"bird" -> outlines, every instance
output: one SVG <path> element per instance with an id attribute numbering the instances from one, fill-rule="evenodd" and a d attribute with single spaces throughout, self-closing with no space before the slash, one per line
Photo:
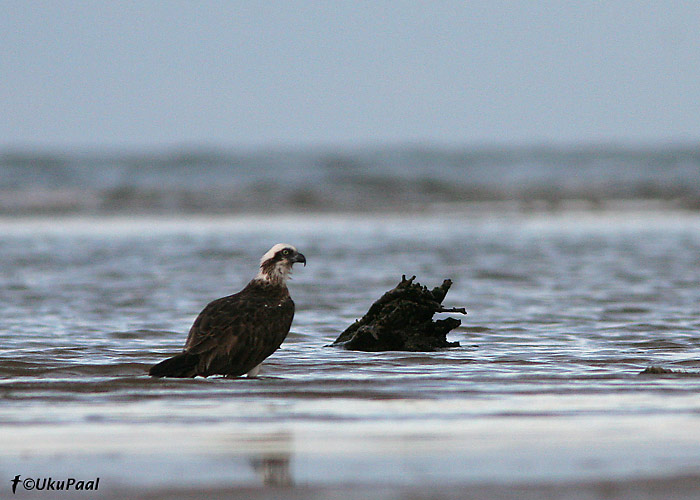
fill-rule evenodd
<path id="1" fill-rule="evenodd" d="M 264 360 L 278 349 L 289 333 L 294 315 L 295 306 L 290 296 L 286 283 L 292 271 L 293 264 L 298 263 L 306 264 L 306 258 L 293 245 L 278 243 L 262 256 L 258 274 L 238 293 L 217 299 L 209 303 L 197 316 L 190 330 L 182 352 L 151 367 L 148 374 L 154 377 L 192 378 L 198 376 L 206 377 L 214 375 L 256 377 Z"/>

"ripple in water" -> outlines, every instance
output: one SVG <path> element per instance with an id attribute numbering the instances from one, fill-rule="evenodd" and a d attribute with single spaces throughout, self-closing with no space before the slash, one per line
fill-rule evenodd
<path id="1" fill-rule="evenodd" d="M 58 453 L 83 468 L 87 461 L 113 481 L 164 487 L 162 469 L 174 470 L 198 457 L 185 474 L 168 476 L 168 487 L 206 476 L 225 484 L 259 484 L 267 479 L 312 484 L 357 480 L 417 485 L 424 481 L 466 482 L 523 479 L 561 480 L 683 473 L 700 467 L 700 375 L 700 265 L 700 222 L 691 216 L 669 225 L 663 217 L 638 225 L 612 215 L 583 220 L 570 216 L 528 217 L 515 220 L 434 218 L 397 218 L 326 217 L 312 220 L 222 219 L 203 225 L 185 219 L 154 232 L 154 220 L 122 221 L 105 230 L 113 219 L 72 222 L 66 226 L 8 223 L 0 240 L 0 313 L 3 318 L 0 358 L 0 418 L 4 457 L 35 468 Z M 149 366 L 181 349 L 191 322 L 207 301 L 240 289 L 254 274 L 259 253 L 277 241 L 291 241 L 307 255 L 309 266 L 296 272 L 289 288 L 298 307 L 292 331 L 282 348 L 266 362 L 260 379 L 153 380 L 146 375 Z M 431 287 L 450 277 L 454 283 L 444 305 L 465 305 L 470 313 L 449 337 L 463 346 L 434 353 L 356 353 L 327 347 L 345 327 L 364 313 L 372 302 L 404 275 L 417 275 L 420 282 Z M 638 376 L 651 364 L 691 373 L 687 375 Z M 223 457 L 235 466 L 203 468 Z M 384 466 L 398 470 L 385 476 L 371 472 Z M 125 466 L 124 456 L 140 466 Z"/>

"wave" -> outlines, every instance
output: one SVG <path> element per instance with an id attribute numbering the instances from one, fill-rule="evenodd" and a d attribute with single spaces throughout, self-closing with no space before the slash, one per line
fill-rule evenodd
<path id="1" fill-rule="evenodd" d="M 393 148 L 351 151 L 284 151 L 239 153 L 193 150 L 140 154 L 99 154 L 12 152 L 0 153 L 0 214 L 210 213 L 267 212 L 301 209 L 324 211 L 355 211 L 440 209 L 458 204 L 497 203 L 520 210 L 617 207 L 620 202 L 656 203 L 667 207 L 700 210 L 700 147 L 673 147 L 650 149 L 588 147 L 567 149 L 545 148 L 480 149 L 453 150 L 421 148 Z"/>

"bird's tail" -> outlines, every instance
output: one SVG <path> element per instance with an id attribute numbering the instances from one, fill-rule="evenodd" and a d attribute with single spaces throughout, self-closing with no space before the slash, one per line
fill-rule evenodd
<path id="1" fill-rule="evenodd" d="M 149 375 L 155 377 L 165 377 L 188 378 L 197 376 L 196 370 L 200 355 L 184 352 L 173 357 L 167 359 L 151 367 L 149 371 Z"/>

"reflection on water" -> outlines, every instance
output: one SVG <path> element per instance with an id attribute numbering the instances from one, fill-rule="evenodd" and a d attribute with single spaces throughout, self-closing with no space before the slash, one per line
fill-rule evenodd
<path id="1" fill-rule="evenodd" d="M 293 484 L 290 467 L 291 459 L 289 455 L 272 454 L 250 459 L 251 466 L 260 477 L 263 485 L 276 487 L 289 486 Z"/>
<path id="2" fill-rule="evenodd" d="M 262 433 L 251 431 L 250 435 L 232 434 L 225 441 L 227 446 L 241 451 L 247 454 L 249 464 L 264 486 L 281 487 L 288 487 L 294 484 L 291 466 L 294 447 L 292 432 Z"/>
<path id="3" fill-rule="evenodd" d="M 638 376 L 649 365 L 700 373 L 700 219 L 686 214 L 647 214 L 521 217 L 428 216 L 415 218 L 309 217 L 170 220 L 32 220 L 0 222 L 0 440 L 0 470 L 6 477 L 18 467 L 48 474 L 73 470 L 87 470 L 109 483 L 169 486 L 207 484 L 293 486 L 312 484 L 457 484 L 482 481 L 547 480 L 695 474 L 700 470 L 700 375 Z M 194 317 L 209 300 L 239 289 L 254 273 L 260 253 L 279 240 L 294 243 L 308 258 L 308 266 L 297 271 L 289 287 L 298 309 L 289 339 L 264 365 L 260 379 L 153 380 L 146 375 L 150 365 L 180 350 Z M 431 287 L 450 277 L 454 284 L 444 304 L 466 306 L 470 314 L 448 338 L 463 347 L 432 353 L 356 353 L 325 347 L 403 275 L 417 275 L 420 282 Z"/>

